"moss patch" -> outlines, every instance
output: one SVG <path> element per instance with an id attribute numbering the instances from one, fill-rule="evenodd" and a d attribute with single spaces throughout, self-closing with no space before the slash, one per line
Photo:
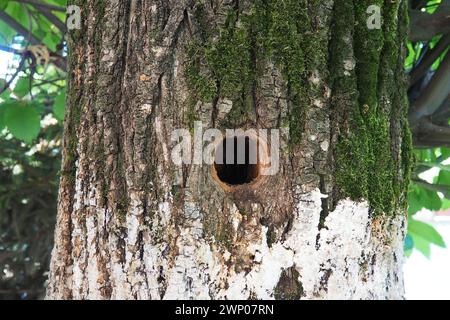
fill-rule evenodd
<path id="1" fill-rule="evenodd" d="M 403 80 L 403 63 L 402 48 L 405 40 L 402 34 L 406 28 L 407 21 L 397 18 L 407 14 L 403 5 L 399 8 L 399 2 L 383 1 L 358 1 L 357 4 L 342 0 L 337 0 L 335 4 L 335 12 L 330 64 L 331 75 L 333 87 L 333 104 L 335 115 L 335 125 L 340 130 L 334 150 L 335 164 L 335 179 L 338 196 L 336 200 L 346 197 L 356 200 L 367 199 L 375 215 L 383 213 L 394 214 L 401 204 L 399 200 L 407 187 L 407 178 L 400 178 L 396 175 L 402 166 L 404 172 L 410 169 L 410 137 L 407 131 L 407 112 L 406 87 Z M 370 5 L 379 5 L 383 13 L 383 28 L 370 30 L 366 23 L 369 15 L 366 11 Z M 346 69 L 345 62 L 352 58 L 356 59 L 356 70 Z M 397 160 L 400 151 L 394 147 L 399 135 L 402 147 L 400 164 Z M 398 127 L 403 128 L 399 133 L 394 130 Z"/>
<path id="2" fill-rule="evenodd" d="M 258 0 L 253 2 L 250 8 L 242 12 L 238 6 L 230 7 L 223 22 L 218 27 L 212 28 L 213 23 L 208 20 L 204 1 L 198 1 L 195 7 L 193 23 L 198 31 L 198 36 L 194 38 L 188 46 L 186 76 L 194 101 L 213 102 L 223 96 L 233 100 L 233 107 L 223 125 L 238 127 L 247 120 L 252 120 L 255 102 L 253 95 L 255 89 L 267 63 L 274 63 L 281 71 L 288 90 L 289 114 L 287 120 L 290 126 L 290 135 L 293 143 L 298 143 L 302 134 L 304 113 L 310 102 L 307 98 L 310 87 L 308 76 L 318 63 L 320 54 L 324 51 L 317 40 L 312 34 L 312 22 L 308 14 L 308 6 L 318 6 L 320 1 L 293 0 L 279 1 L 268 1 Z"/>

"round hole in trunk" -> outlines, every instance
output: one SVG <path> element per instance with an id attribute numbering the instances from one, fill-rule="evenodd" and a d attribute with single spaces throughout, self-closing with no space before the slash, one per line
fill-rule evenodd
<path id="1" fill-rule="evenodd" d="M 230 187 L 234 187 L 253 183 L 257 181 L 260 176 L 260 158 L 258 154 L 258 139 L 248 136 L 243 135 L 239 136 L 235 136 L 227 137 L 218 144 L 215 154 L 215 161 L 213 167 L 214 176 L 219 182 Z"/>

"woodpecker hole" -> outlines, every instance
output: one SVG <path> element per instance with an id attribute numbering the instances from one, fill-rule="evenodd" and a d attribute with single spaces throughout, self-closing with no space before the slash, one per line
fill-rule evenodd
<path id="1" fill-rule="evenodd" d="M 265 153 L 266 148 L 260 148 L 259 144 L 263 142 L 259 138 L 248 136 L 233 136 L 224 138 L 217 146 L 215 152 L 215 161 L 213 167 L 213 176 L 226 191 L 236 187 L 247 185 L 251 185 L 258 181 L 261 175 L 261 150 Z"/>

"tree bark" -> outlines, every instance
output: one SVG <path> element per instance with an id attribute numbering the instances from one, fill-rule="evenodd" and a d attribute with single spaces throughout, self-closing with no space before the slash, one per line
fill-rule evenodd
<path id="1" fill-rule="evenodd" d="M 409 181 L 411 139 L 407 123 L 406 82 L 403 71 L 407 25 L 407 1 L 288 0 L 280 1 L 108 0 L 80 1 L 73 2 L 82 8 L 82 29 L 71 32 L 69 42 L 69 81 L 57 225 L 47 295 L 48 299 L 394 299 L 403 297 L 402 261 L 407 186 Z M 211 165 L 173 165 L 171 131 L 180 128 L 193 129 L 195 121 L 201 121 L 205 128 L 275 129 L 287 126 L 289 133 L 281 136 L 279 174 L 261 177 L 256 183 L 231 186 L 219 182 Z M 378 4 L 383 12 L 383 28 L 371 30 L 367 27 L 367 7 Z"/>

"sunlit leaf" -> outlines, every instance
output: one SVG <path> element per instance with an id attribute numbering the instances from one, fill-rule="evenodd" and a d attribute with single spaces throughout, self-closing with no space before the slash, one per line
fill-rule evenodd
<path id="1" fill-rule="evenodd" d="M 437 192 L 422 188 L 419 192 L 419 200 L 423 207 L 431 211 L 436 211 L 440 210 L 442 205 L 442 201 Z"/>
<path id="2" fill-rule="evenodd" d="M 408 209 L 408 213 L 412 215 L 416 213 L 422 209 L 423 207 L 423 205 L 420 200 L 418 192 L 414 191 L 413 191 L 408 194 L 408 201 L 409 205 Z"/>
<path id="3" fill-rule="evenodd" d="M 441 172 L 440 170 L 439 176 L 437 180 L 437 183 L 441 185 L 448 185 L 449 187 L 449 192 L 450 190 L 450 171 L 448 171 L 442 170 Z"/>
<path id="4" fill-rule="evenodd" d="M 442 154 L 442 155 L 444 159 L 445 160 L 449 158 L 450 158 L 450 148 L 441 148 Z"/>
<path id="5" fill-rule="evenodd" d="M 425 257 L 430 258 L 431 252 L 430 246 L 430 242 L 414 234 L 410 234 L 413 240 L 414 244 L 414 248 L 416 249 L 424 255 Z"/>
<path id="6" fill-rule="evenodd" d="M 4 10 L 8 5 L 9 0 L 2 0 L 0 3 L 0 10 Z"/>
<path id="7" fill-rule="evenodd" d="M 21 3 L 14 1 L 9 1 L 7 7 L 4 11 L 25 28 L 28 30 L 29 24 L 29 15 L 27 11 Z"/>
<path id="8" fill-rule="evenodd" d="M 17 33 L 17 32 L 6 23 L 1 20 L 0 21 L 0 44 L 7 45 L 9 45 L 11 42 L 13 38 Z"/>
<path id="9" fill-rule="evenodd" d="M 3 91 L 0 95 L 0 98 L 3 100 L 7 100 L 9 97 L 11 92 L 10 88 L 7 88 L 4 90 L 6 84 L 6 80 L 2 79 L 0 79 L 0 92 Z"/>
<path id="10" fill-rule="evenodd" d="M 13 91 L 16 96 L 20 98 L 21 98 L 28 94 L 30 90 L 30 81 L 28 77 L 20 77 L 15 86 Z"/>
<path id="11" fill-rule="evenodd" d="M 43 43 L 52 51 L 56 51 L 57 44 L 58 45 L 61 41 L 61 39 L 56 35 L 52 33 L 47 33 L 43 39 Z"/>
<path id="12" fill-rule="evenodd" d="M 8 129 L 16 138 L 24 141 L 30 143 L 37 137 L 40 131 L 40 116 L 34 107 L 23 102 L 16 102 L 15 104 L 11 104 L 7 106 L 4 116 L 4 121 Z"/>
<path id="13" fill-rule="evenodd" d="M 443 199 L 441 210 L 446 210 L 450 209 L 450 200 L 448 199 Z"/>
<path id="14" fill-rule="evenodd" d="M 416 243 L 416 238 L 419 237 L 428 242 L 444 248 L 446 247 L 445 243 L 442 237 L 436 230 L 433 226 L 417 220 L 411 219 L 408 223 L 408 232 L 415 237 L 413 242 Z"/>
<path id="15" fill-rule="evenodd" d="M 5 123 L 4 116 L 5 112 L 5 108 L 4 104 L 0 104 L 0 132 L 4 129 L 6 125 Z"/>
<path id="16" fill-rule="evenodd" d="M 65 91 L 62 91 L 56 98 L 53 107 L 53 111 L 55 118 L 61 121 L 64 119 L 65 101 Z"/>
<path id="17" fill-rule="evenodd" d="M 439 170 L 450 171 L 450 165 L 445 165 L 441 163 L 435 162 L 420 162 L 422 163 L 418 163 L 418 165 L 428 166 L 430 169 L 435 167 L 441 169 Z"/>

